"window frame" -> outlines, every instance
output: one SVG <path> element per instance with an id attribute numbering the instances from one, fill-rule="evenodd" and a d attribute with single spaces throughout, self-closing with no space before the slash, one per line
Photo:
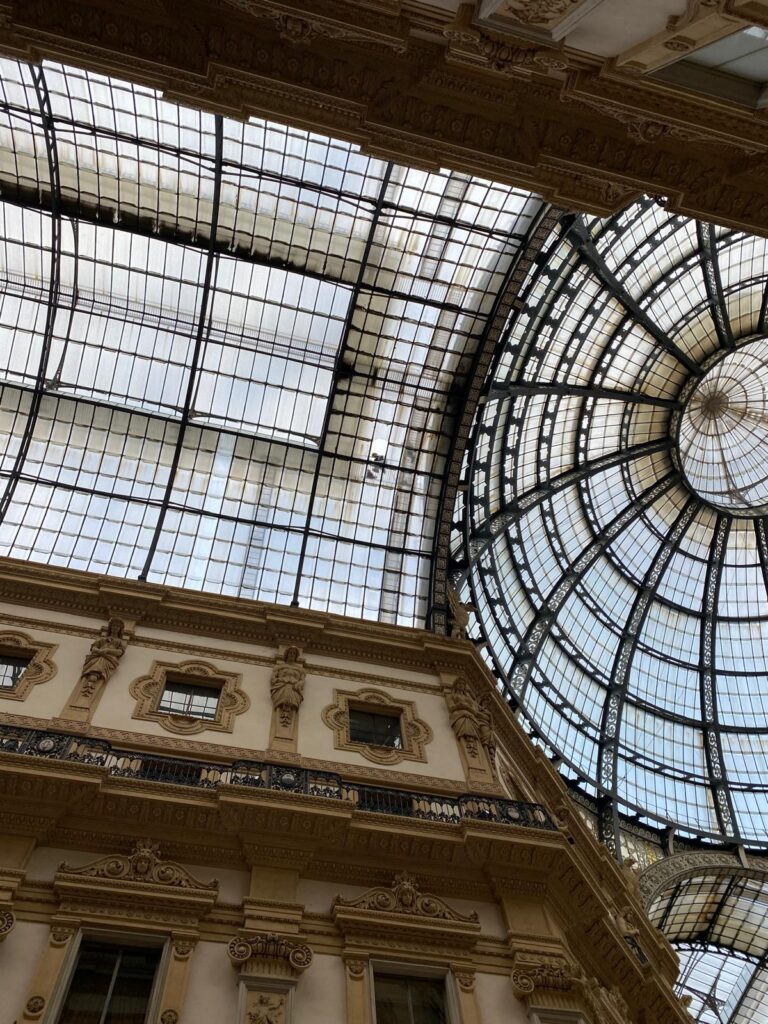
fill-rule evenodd
<path id="1" fill-rule="evenodd" d="M 217 721 L 220 703 L 224 686 L 224 680 L 220 678 L 207 678 L 178 675 L 166 670 L 164 684 L 159 696 L 157 708 L 157 712 L 173 715 L 182 715 L 192 718 L 197 718 L 204 721 Z M 183 710 L 179 711 L 162 707 L 165 696 L 172 685 L 194 689 L 215 692 L 216 696 L 216 702 L 212 714 L 195 714 L 191 711 Z"/>
<path id="2" fill-rule="evenodd" d="M 107 945 L 131 946 L 160 949 L 160 955 L 155 973 L 145 1014 L 145 1024 L 149 1024 L 157 1018 L 161 1008 L 161 1001 L 170 962 L 171 934 L 154 934 L 147 932 L 117 931 L 84 924 L 78 928 L 69 945 L 52 993 L 40 1024 L 58 1024 L 76 971 L 83 940 L 99 941 Z"/>
<path id="3" fill-rule="evenodd" d="M 348 739 L 349 743 L 368 747 L 372 747 L 390 750 L 402 751 L 404 746 L 403 709 L 395 707 L 387 708 L 380 705 L 372 705 L 363 701 L 362 702 L 350 701 L 348 705 L 348 715 L 347 719 Z M 372 741 L 357 739 L 353 736 L 352 723 L 352 716 L 354 712 L 370 715 L 375 718 L 388 718 L 397 722 L 397 744 L 391 744 L 377 743 Z"/>
<path id="4" fill-rule="evenodd" d="M 201 661 L 185 661 L 176 663 L 153 661 L 149 673 L 130 683 L 129 692 L 136 702 L 132 715 L 134 719 L 156 722 L 167 731 L 180 735 L 189 735 L 208 730 L 233 733 L 236 717 L 249 709 L 250 699 L 241 687 L 242 674 L 219 669 L 215 665 Z M 219 696 L 214 716 L 205 718 L 171 711 L 159 710 L 168 679 L 181 684 L 203 686 L 219 689 Z"/>
<path id="5" fill-rule="evenodd" d="M 446 1024 L 461 1024 L 461 1019 L 454 977 L 449 965 L 424 963 L 402 962 L 373 958 L 368 963 L 369 981 L 368 988 L 370 995 L 370 1019 L 373 1024 L 378 1024 L 376 1008 L 375 981 L 376 974 L 403 977 L 442 979 L 444 987 Z"/>

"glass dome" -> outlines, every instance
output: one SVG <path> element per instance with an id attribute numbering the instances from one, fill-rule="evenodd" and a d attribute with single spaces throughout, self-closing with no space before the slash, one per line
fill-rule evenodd
<path id="1" fill-rule="evenodd" d="M 547 746 L 576 786 L 593 795 L 616 827 L 620 811 L 669 825 L 690 835 L 764 844 L 768 829 L 768 433 L 767 240 L 668 214 L 659 202 L 647 198 L 607 220 L 567 215 L 534 262 L 490 376 L 475 427 L 453 545 L 453 579 L 463 600 L 473 604 L 483 650 L 534 736 Z"/>

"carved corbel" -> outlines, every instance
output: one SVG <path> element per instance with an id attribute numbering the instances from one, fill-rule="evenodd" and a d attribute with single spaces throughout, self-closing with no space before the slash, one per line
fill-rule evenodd
<path id="1" fill-rule="evenodd" d="M 111 618 L 92 645 L 85 659 L 79 680 L 75 686 L 61 715 L 65 719 L 81 722 L 90 722 L 97 707 L 107 683 L 116 670 L 125 651 L 129 638 L 123 620 L 116 618 Z"/>
<path id="2" fill-rule="evenodd" d="M 4 941 L 15 926 L 15 916 L 9 905 L 0 905 L 0 942 Z"/>
<path id="3" fill-rule="evenodd" d="M 297 749 L 298 723 L 299 711 L 303 698 L 306 673 L 299 647 L 291 645 L 285 648 L 284 652 L 275 664 L 270 685 L 270 691 L 273 708 L 270 732 L 270 749 L 278 751 L 295 753 Z"/>
<path id="4" fill-rule="evenodd" d="M 290 1024 L 292 1007 L 293 990 L 299 977 L 311 964 L 313 957 L 312 951 L 306 944 L 286 938 L 275 933 L 257 933 L 233 938 L 229 943 L 228 952 L 233 967 L 240 970 L 239 985 L 238 1024 Z"/>

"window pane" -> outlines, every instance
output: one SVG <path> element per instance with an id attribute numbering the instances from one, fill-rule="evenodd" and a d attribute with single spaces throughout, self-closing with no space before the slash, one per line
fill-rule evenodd
<path id="1" fill-rule="evenodd" d="M 29 663 L 28 659 L 0 656 L 0 688 L 12 689 L 16 684 L 25 669 Z"/>
<path id="2" fill-rule="evenodd" d="M 375 982 L 376 1024 L 447 1024 L 443 979 L 392 976 L 376 974 Z"/>
<path id="3" fill-rule="evenodd" d="M 350 741 L 401 749 L 402 744 L 399 715 L 377 714 L 351 708 L 349 713 L 350 723 Z"/>
<path id="4" fill-rule="evenodd" d="M 219 690 L 212 686 L 181 683 L 171 680 L 167 680 L 158 710 L 174 714 L 183 714 L 198 718 L 211 719 L 215 717 L 219 698 Z"/>
<path id="5" fill-rule="evenodd" d="M 144 1024 L 153 982 L 160 955 L 160 948 L 144 949 L 137 947 L 121 947 L 84 940 L 80 948 L 77 965 L 58 1024 Z"/>

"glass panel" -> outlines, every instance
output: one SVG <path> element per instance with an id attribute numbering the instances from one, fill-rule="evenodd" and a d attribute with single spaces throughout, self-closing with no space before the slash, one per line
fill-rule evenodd
<path id="1" fill-rule="evenodd" d="M 12 657 L 0 654 L 0 689 L 13 689 L 29 663 L 30 659 Z"/>
<path id="2" fill-rule="evenodd" d="M 445 985 L 443 979 L 401 977 L 383 974 L 375 974 L 375 987 L 376 1024 L 448 1024 L 445 1006 Z"/>
<path id="3" fill-rule="evenodd" d="M 220 691 L 211 685 L 186 683 L 167 679 L 161 700 L 157 710 L 174 714 L 180 714 L 198 718 L 211 719 L 215 717 L 219 699 Z"/>
<path id="4" fill-rule="evenodd" d="M 402 741 L 399 715 L 372 713 L 366 711 L 350 708 L 349 712 L 350 730 L 350 741 L 400 749 L 402 745 Z"/>
<path id="5" fill-rule="evenodd" d="M 75 970 L 58 1024 L 144 1024 L 153 983 L 161 952 L 160 948 L 146 949 L 105 944 L 86 939 L 81 945 Z"/>

